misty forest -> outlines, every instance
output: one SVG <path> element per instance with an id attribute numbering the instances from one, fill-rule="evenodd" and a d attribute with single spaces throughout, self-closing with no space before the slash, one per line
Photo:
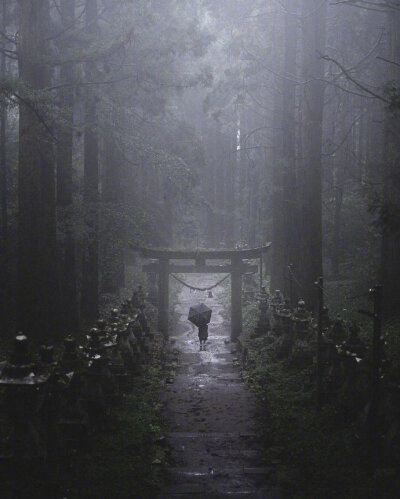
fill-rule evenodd
<path id="1" fill-rule="evenodd" d="M 399 498 L 400 490 L 400 0 L 0 0 L 0 497 L 17 498 L 281 499 Z"/>

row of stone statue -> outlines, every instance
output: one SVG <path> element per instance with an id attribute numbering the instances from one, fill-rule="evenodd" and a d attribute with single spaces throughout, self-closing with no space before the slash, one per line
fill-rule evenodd
<path id="1" fill-rule="evenodd" d="M 253 334 L 253 338 L 265 337 L 267 341 L 274 345 L 274 350 L 278 359 L 288 358 L 292 365 L 301 368 L 312 365 L 316 358 L 317 344 L 317 321 L 307 309 L 304 300 L 299 300 L 296 307 L 292 309 L 289 301 L 285 300 L 281 292 L 277 289 L 270 297 L 263 287 L 258 298 L 259 308 L 258 321 Z M 329 370 L 333 364 L 344 364 L 348 367 L 355 366 L 363 361 L 366 356 L 366 347 L 359 335 L 360 329 L 355 323 L 346 324 L 339 316 L 332 320 L 329 315 L 329 309 L 325 306 L 322 311 L 322 330 L 321 361 L 325 370 Z"/>
<path id="2" fill-rule="evenodd" d="M 37 351 L 33 352 L 26 336 L 21 333 L 15 337 L 8 360 L 0 364 L 0 388 L 3 420 L 0 454 L 11 458 L 28 456 L 46 460 L 60 454 L 60 448 L 69 453 L 84 448 L 92 436 L 106 428 L 111 408 L 123 399 L 123 394 L 131 390 L 133 376 L 138 374 L 151 355 L 153 338 L 145 315 L 144 290 L 140 287 L 134 291 L 132 298 L 125 301 L 119 309 L 113 308 L 106 317 L 97 320 L 96 326 L 92 328 L 79 340 L 71 335 L 65 337 L 60 347 L 43 343 Z"/>
<path id="3" fill-rule="evenodd" d="M 307 309 L 303 299 L 299 301 L 294 311 L 278 289 L 269 297 L 264 287 L 258 297 L 259 314 L 250 348 L 257 352 L 259 343 L 267 346 L 265 362 L 277 360 L 284 362 L 288 368 L 303 369 L 309 373 L 310 386 L 320 387 L 321 403 L 343 408 L 341 412 L 348 418 L 352 417 L 358 435 L 374 435 L 386 456 L 400 456 L 400 450 L 400 378 L 398 366 L 387 356 L 385 339 L 380 335 L 379 344 L 368 342 L 368 347 L 360 337 L 360 328 L 353 322 L 346 322 L 339 316 L 331 320 L 327 306 L 322 311 L 320 325 Z M 318 339 L 319 326 L 322 330 L 321 341 L 318 346 Z M 251 356 L 247 350 L 247 362 L 252 361 Z M 376 315 L 371 313 L 369 317 L 376 319 Z M 369 334 L 376 336 L 375 329 Z"/>

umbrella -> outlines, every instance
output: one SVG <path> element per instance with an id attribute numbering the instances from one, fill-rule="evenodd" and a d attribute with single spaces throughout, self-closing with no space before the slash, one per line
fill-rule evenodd
<path id="1" fill-rule="evenodd" d="M 188 316 L 188 320 L 194 324 L 198 327 L 205 325 L 209 323 L 211 318 L 212 310 L 204 304 L 202 303 L 195 306 L 190 307 Z"/>

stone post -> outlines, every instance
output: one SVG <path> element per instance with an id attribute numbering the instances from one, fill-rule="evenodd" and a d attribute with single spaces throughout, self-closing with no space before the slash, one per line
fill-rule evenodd
<path id="1" fill-rule="evenodd" d="M 163 335 L 167 337 L 168 335 L 169 309 L 169 259 L 162 257 L 159 260 L 159 275 L 158 298 L 158 326 Z"/>
<path id="2" fill-rule="evenodd" d="M 231 260 L 232 269 L 231 276 L 231 341 L 236 342 L 242 331 L 242 258 L 238 255 L 234 255 Z"/>

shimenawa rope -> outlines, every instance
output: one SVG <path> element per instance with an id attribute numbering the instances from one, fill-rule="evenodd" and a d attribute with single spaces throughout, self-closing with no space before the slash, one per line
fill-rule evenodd
<path id="1" fill-rule="evenodd" d="M 175 275 L 171 274 L 172 277 L 186 287 L 192 290 L 201 291 L 209 291 L 215 288 L 221 284 L 230 277 L 230 274 L 228 274 L 223 278 L 215 284 L 212 286 L 203 288 L 192 286 L 188 284 Z"/>

